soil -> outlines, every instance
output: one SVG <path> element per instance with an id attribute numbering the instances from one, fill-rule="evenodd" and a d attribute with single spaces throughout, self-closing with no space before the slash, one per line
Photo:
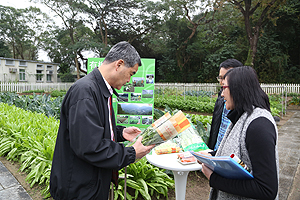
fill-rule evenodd
<path id="1" fill-rule="evenodd" d="M 186 192 L 186 200 L 193 200 L 197 199 L 201 200 L 204 199 L 208 199 L 209 192 L 210 190 L 209 183 L 206 177 L 199 171 L 194 171 L 189 173 L 187 181 Z M 41 193 L 42 188 L 38 185 L 33 185 L 32 189 L 25 179 L 26 177 L 26 173 L 18 171 L 20 167 L 20 164 L 16 162 L 7 161 L 5 157 L 0 157 L 0 160 L 6 167 L 15 177 L 20 183 L 23 187 L 26 190 L 33 200 L 42 200 L 44 199 Z M 294 113 L 292 110 L 296 109 L 300 109 L 300 106 L 294 106 L 292 107 L 288 106 L 286 115 L 280 116 L 280 122 L 277 123 L 278 127 L 279 128 L 287 122 Z M 168 200 L 175 200 L 175 193 L 174 189 L 170 189 L 168 193 Z M 162 197 L 160 199 L 164 200 L 167 199 Z M 53 200 L 51 197 L 47 200 Z M 198 114 L 200 113 L 195 113 Z"/>

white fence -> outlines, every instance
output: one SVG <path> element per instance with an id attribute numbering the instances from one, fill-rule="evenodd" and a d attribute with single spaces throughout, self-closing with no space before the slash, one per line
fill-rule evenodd
<path id="1" fill-rule="evenodd" d="M 68 90 L 73 83 L 36 83 L 32 84 L 26 83 L 0 83 L 0 91 L 18 92 L 18 93 L 31 90 L 42 90 L 46 91 L 61 90 Z M 207 91 L 217 93 L 219 90 L 219 84 L 213 83 L 155 83 L 155 89 L 171 89 L 175 91 L 185 92 L 186 91 Z M 262 89 L 267 93 L 270 94 L 294 93 L 300 93 L 300 84 L 261 84 Z"/>
<path id="2" fill-rule="evenodd" d="M 220 90 L 219 89 L 220 85 L 215 83 L 155 83 L 155 89 L 168 89 L 166 88 L 172 89 L 178 91 L 183 91 L 183 92 L 192 90 L 197 91 L 201 90 L 206 91 L 210 91 L 216 93 Z M 273 94 L 292 93 L 300 93 L 300 84 L 263 84 L 262 82 L 261 86 L 264 91 L 268 94 Z"/>
<path id="3" fill-rule="evenodd" d="M 201 91 L 199 90 L 211 92 L 215 94 L 220 90 L 220 85 L 215 83 L 156 83 L 155 85 L 155 89 L 168 90 L 174 92 L 172 93 L 180 94 L 185 96 L 186 92 L 189 91 Z M 282 114 L 283 114 L 287 107 L 287 94 L 290 93 L 300 93 L 300 84 L 263 84 L 262 82 L 261 86 L 264 91 L 268 94 L 281 94 L 282 98 Z"/>
<path id="4" fill-rule="evenodd" d="M 0 91 L 3 92 L 5 91 L 10 92 L 15 92 L 20 93 L 25 91 L 36 90 L 44 90 L 45 92 L 49 92 L 55 90 L 68 90 L 71 86 L 74 83 L 33 83 L 35 84 L 29 83 L 0 83 Z"/>

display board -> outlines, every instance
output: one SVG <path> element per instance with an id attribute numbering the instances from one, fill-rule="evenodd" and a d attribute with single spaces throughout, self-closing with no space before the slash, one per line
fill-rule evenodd
<path id="1" fill-rule="evenodd" d="M 115 114 L 116 124 L 128 127 L 131 126 L 139 127 L 142 131 L 154 122 L 153 116 L 154 114 L 154 91 L 155 69 L 155 59 L 151 59 L 141 58 L 142 65 L 138 69 L 137 73 L 131 77 L 130 82 L 125 84 L 120 90 L 115 89 L 118 93 L 120 98 L 118 98 L 113 94 L 113 106 Z M 100 66 L 105 58 L 88 58 L 87 73 L 91 72 L 94 68 Z"/>

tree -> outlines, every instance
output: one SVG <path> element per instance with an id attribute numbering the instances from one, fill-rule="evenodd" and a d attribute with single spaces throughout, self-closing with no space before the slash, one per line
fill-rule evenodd
<path id="1" fill-rule="evenodd" d="M 74 61 L 75 66 L 77 70 L 77 79 L 80 79 L 80 71 L 86 73 L 86 71 L 80 67 L 81 65 L 78 59 L 78 55 L 81 56 L 82 52 L 86 47 L 86 42 L 89 38 L 90 30 L 84 25 L 84 21 L 82 18 L 80 7 L 82 1 L 78 0 L 74 1 L 70 0 L 40 0 L 40 2 L 44 4 L 59 16 L 63 23 L 65 31 L 68 35 L 69 39 L 69 43 L 66 47 L 70 53 L 69 55 Z"/>
<path id="2" fill-rule="evenodd" d="M 214 20 L 208 24 L 198 27 L 197 34 L 197 40 L 194 42 L 197 43 L 198 55 L 201 59 L 198 63 L 199 68 L 198 69 L 198 80 L 201 82 L 215 82 L 217 81 L 215 77 L 219 74 L 219 64 L 227 59 L 232 58 L 237 59 L 243 63 L 246 60 L 248 51 L 248 45 L 243 24 L 237 20 L 242 15 L 239 11 L 235 9 L 229 4 L 221 6 L 215 14 Z M 194 59 L 197 59 L 196 55 Z"/>
<path id="3" fill-rule="evenodd" d="M 257 46 L 262 29 L 266 23 L 270 20 L 276 20 L 276 18 L 272 18 L 273 14 L 279 6 L 283 4 L 286 1 L 274 0 L 240 0 L 242 1 L 234 0 L 224 0 L 226 1 L 220 1 L 224 3 L 228 2 L 235 6 L 236 9 L 239 9 L 243 16 L 247 38 L 250 46 L 247 60 L 246 65 L 254 66 L 255 57 L 257 52 Z"/>
<path id="4" fill-rule="evenodd" d="M 97 53 L 99 57 L 105 56 L 109 49 L 109 46 L 121 41 L 127 41 L 135 46 L 139 50 L 144 51 L 146 44 L 143 40 L 146 36 L 160 24 L 160 16 L 156 14 L 157 4 L 151 1 L 145 0 L 131 0 L 115 1 L 93 0 L 89 0 L 80 5 L 81 10 L 88 15 L 88 20 L 86 21 L 93 30 L 95 35 L 95 40 L 98 44 L 94 44 L 94 49 Z M 141 49 L 137 46 L 141 46 Z"/>
<path id="5" fill-rule="evenodd" d="M 32 60 L 36 60 L 38 57 L 38 47 L 40 44 L 40 37 L 45 21 L 47 21 L 47 16 L 43 13 L 39 9 L 34 7 L 30 7 L 25 9 L 17 9 L 10 7 L 0 6 L 0 39 L 4 40 L 12 51 L 13 58 L 18 58 Z"/>
<path id="6" fill-rule="evenodd" d="M 206 24 L 212 21 L 216 10 L 216 5 L 211 3 L 211 1 L 193 0 L 174 0 L 170 1 L 166 1 L 166 3 L 169 7 L 168 15 L 173 17 L 178 16 L 178 20 L 182 20 L 185 22 L 188 29 L 186 35 L 183 39 L 178 45 L 176 52 L 177 64 L 182 72 L 183 71 L 188 62 L 191 60 L 191 56 L 187 51 L 188 46 L 191 42 L 196 33 L 198 26 Z"/>
<path id="7" fill-rule="evenodd" d="M 299 36 L 300 28 L 300 2 L 296 0 L 287 0 L 286 4 L 280 7 L 273 15 L 278 18 L 275 25 L 271 22 L 268 22 L 264 28 L 264 32 L 263 32 L 258 44 L 258 50 L 255 63 L 256 69 L 257 72 L 261 81 L 267 83 L 274 83 L 278 82 L 283 83 L 300 83 L 300 61 L 299 57 L 300 53 L 300 34 Z"/>
<path id="8" fill-rule="evenodd" d="M 8 46 L 7 46 L 3 40 L 0 40 L 0 57 L 4 57 L 8 58 L 11 57 L 11 53 Z"/>

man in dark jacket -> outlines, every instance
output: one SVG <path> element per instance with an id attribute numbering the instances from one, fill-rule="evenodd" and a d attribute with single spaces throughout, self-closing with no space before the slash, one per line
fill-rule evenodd
<path id="1" fill-rule="evenodd" d="M 222 97 L 221 96 L 222 91 L 220 90 L 215 104 L 212 121 L 209 140 L 208 143 L 208 147 L 216 152 L 222 139 L 230 123 L 230 121 L 227 117 L 229 110 L 226 109 L 225 104 L 224 98 Z M 217 79 L 222 87 L 222 81 L 224 76 L 229 69 L 242 66 L 244 65 L 239 61 L 235 59 L 228 59 L 226 60 L 220 64 L 219 69 L 219 75 Z"/>
<path id="2" fill-rule="evenodd" d="M 100 67 L 95 69 L 83 78 L 74 83 L 67 93 L 62 104 L 61 111 L 60 122 L 53 159 L 50 180 L 50 192 L 53 198 L 57 200 L 62 200 L 76 199 L 80 200 L 93 199 L 108 199 L 110 183 L 112 178 L 113 170 L 117 171 L 149 153 L 153 146 L 143 147 L 140 136 L 132 147 L 126 147 L 119 141 L 131 140 L 137 136 L 141 131 L 137 128 L 116 126 L 113 111 L 110 106 L 112 93 L 115 92 L 114 88 L 121 89 L 122 86 L 130 81 L 131 76 L 135 74 L 141 64 L 140 56 L 133 46 L 126 42 L 120 42 L 112 47 Z"/>

